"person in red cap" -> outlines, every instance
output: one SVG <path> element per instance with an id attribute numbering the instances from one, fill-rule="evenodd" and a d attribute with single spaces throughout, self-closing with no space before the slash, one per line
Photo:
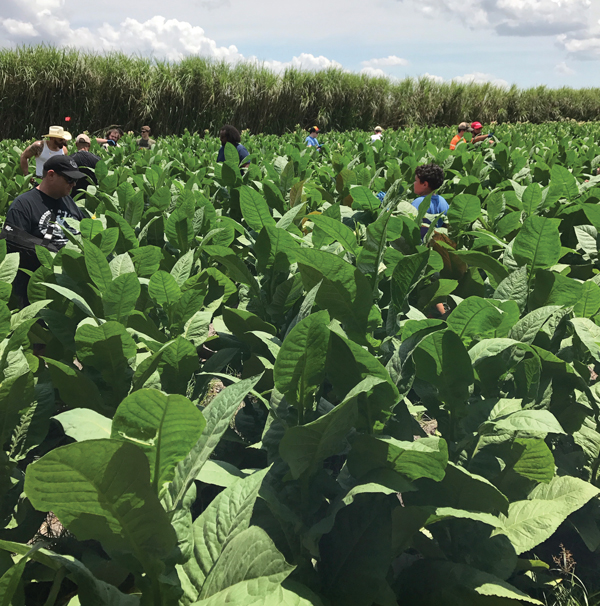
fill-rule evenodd
<path id="1" fill-rule="evenodd" d="M 479 121 L 475 121 L 471 123 L 471 127 L 473 135 L 471 143 L 478 143 L 483 141 L 490 138 L 490 143 L 493 143 L 492 136 L 491 134 L 482 134 L 483 125 Z"/>
<path id="2" fill-rule="evenodd" d="M 317 139 L 317 134 L 319 131 L 319 127 L 314 126 L 309 129 L 309 134 L 305 140 L 307 147 L 317 147 L 320 151 L 321 147 Z"/>

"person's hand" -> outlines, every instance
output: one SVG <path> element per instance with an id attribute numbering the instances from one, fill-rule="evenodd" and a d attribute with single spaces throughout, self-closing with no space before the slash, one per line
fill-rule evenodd
<path id="1" fill-rule="evenodd" d="M 116 146 L 116 142 L 115 141 L 111 139 L 107 139 L 106 143 L 110 146 Z"/>

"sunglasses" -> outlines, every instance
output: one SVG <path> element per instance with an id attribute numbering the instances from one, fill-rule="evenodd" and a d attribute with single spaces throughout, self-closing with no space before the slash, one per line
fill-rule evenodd
<path id="1" fill-rule="evenodd" d="M 61 177 L 70 185 L 74 185 L 77 181 L 77 179 L 74 179 L 69 177 L 65 175 L 60 173 L 55 173 L 57 174 Z"/>

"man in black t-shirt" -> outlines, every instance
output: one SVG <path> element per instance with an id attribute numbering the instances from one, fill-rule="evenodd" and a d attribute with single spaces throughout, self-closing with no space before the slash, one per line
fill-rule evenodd
<path id="1" fill-rule="evenodd" d="M 35 188 L 17 197 L 10 206 L 7 213 L 4 228 L 9 236 L 21 230 L 41 240 L 40 244 L 51 244 L 58 249 L 62 248 L 68 241 L 62 230 L 61 225 L 76 235 L 80 233 L 65 223 L 65 219 L 70 218 L 82 220 L 84 216 L 71 197 L 70 193 L 76 181 L 86 176 L 78 170 L 75 161 L 68 156 L 56 155 L 47 160 L 44 164 L 42 182 Z M 28 304 L 26 293 L 29 276 L 19 270 L 13 285 L 14 292 L 20 297 L 22 305 Z M 20 266 L 25 266 L 22 252 Z M 7 247 L 10 253 L 10 244 L 7 239 Z M 29 264 L 27 269 L 36 269 Z"/>
<path id="2" fill-rule="evenodd" d="M 90 152 L 91 139 L 86 134 L 82 133 L 76 137 L 76 144 L 78 151 L 74 154 L 71 157 L 84 175 L 85 176 L 79 179 L 73 188 L 71 195 L 73 198 L 79 193 L 86 190 L 89 184 L 97 185 L 97 179 L 93 170 L 98 162 L 102 158 Z"/>

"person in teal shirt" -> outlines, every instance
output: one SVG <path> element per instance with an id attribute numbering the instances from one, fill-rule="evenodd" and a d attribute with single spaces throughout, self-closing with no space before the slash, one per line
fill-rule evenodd
<path id="1" fill-rule="evenodd" d="M 307 147 L 317 147 L 320 151 L 321 147 L 317 139 L 317 134 L 319 131 L 318 127 L 314 126 L 309 129 L 309 134 L 305 140 Z"/>
<path id="2" fill-rule="evenodd" d="M 449 208 L 448 202 L 441 196 L 434 192 L 444 183 L 444 174 L 442 168 L 435 164 L 420 165 L 416 169 L 414 185 L 414 192 L 418 196 L 411 204 L 418 210 L 421 203 L 429 194 L 432 194 L 430 205 L 426 214 L 436 215 L 441 213 L 446 214 Z M 423 238 L 427 232 L 431 221 L 424 218 L 421 228 L 421 234 Z M 444 219 L 440 218 L 435 226 L 442 227 L 444 224 Z"/>

